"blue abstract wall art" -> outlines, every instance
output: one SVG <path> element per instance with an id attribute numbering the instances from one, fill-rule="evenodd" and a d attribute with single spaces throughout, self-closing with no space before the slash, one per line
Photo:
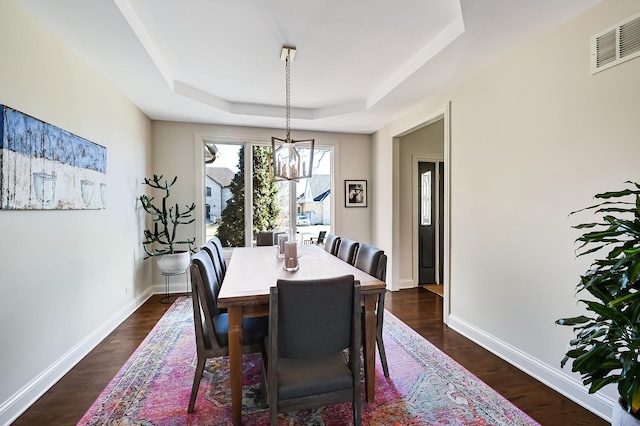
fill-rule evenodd
<path id="1" fill-rule="evenodd" d="M 44 210 L 65 209 L 106 209 L 106 148 L 61 129 L 6 106 L 0 104 L 0 209 L 9 210 L 40 209 Z"/>

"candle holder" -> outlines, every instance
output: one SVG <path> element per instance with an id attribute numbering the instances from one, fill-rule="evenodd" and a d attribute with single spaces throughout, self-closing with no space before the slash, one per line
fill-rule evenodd
<path id="1" fill-rule="evenodd" d="M 284 244 L 284 258 L 283 269 L 290 272 L 297 271 L 299 268 L 299 264 L 298 257 L 299 259 L 297 243 L 294 239 L 294 241 L 286 241 Z"/>
<path id="2" fill-rule="evenodd" d="M 284 233 L 286 234 L 278 234 L 277 237 L 277 246 L 276 244 L 277 255 L 280 259 L 285 257 L 285 243 L 289 241 L 289 238 L 288 233 Z"/>
<path id="3" fill-rule="evenodd" d="M 299 263 L 298 258 L 285 258 L 284 260 L 283 269 L 289 272 L 294 272 L 298 270 L 299 270 Z"/>

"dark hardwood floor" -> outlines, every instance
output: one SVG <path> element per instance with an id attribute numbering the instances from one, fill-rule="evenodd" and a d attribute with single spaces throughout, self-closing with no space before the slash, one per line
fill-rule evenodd
<path id="1" fill-rule="evenodd" d="M 422 288 L 387 293 L 386 308 L 427 339 L 543 425 L 607 425 L 608 423 L 537 381 L 442 324 L 442 298 Z M 155 295 L 124 322 L 76 366 L 14 422 L 13 425 L 75 425 L 168 308 L 169 305 L 159 304 L 160 295 Z"/>

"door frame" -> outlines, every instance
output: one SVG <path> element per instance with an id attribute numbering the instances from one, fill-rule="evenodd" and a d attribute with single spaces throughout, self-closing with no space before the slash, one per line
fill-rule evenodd
<path id="1" fill-rule="evenodd" d="M 392 142 L 393 161 L 392 180 L 392 199 L 393 203 L 391 224 L 392 228 L 391 236 L 392 240 L 393 254 L 391 273 L 391 290 L 399 290 L 396 283 L 399 282 L 399 261 L 394 254 L 399 252 L 398 248 L 400 244 L 399 237 L 399 210 L 398 203 L 399 197 L 398 162 L 399 142 L 401 137 L 414 131 L 440 120 L 444 120 L 444 133 L 443 137 L 445 170 L 444 171 L 445 182 L 444 189 L 444 233 L 443 278 L 444 293 L 443 304 L 443 323 L 448 324 L 451 307 L 450 293 L 451 281 L 451 231 L 452 227 L 451 220 L 451 172 L 452 168 L 451 139 L 451 122 L 450 113 L 451 101 L 427 113 L 408 123 L 404 123 L 390 130 Z"/>
<path id="2" fill-rule="evenodd" d="M 444 284 L 444 277 L 439 277 L 440 241 L 440 230 L 439 206 L 444 200 L 439 200 L 438 180 L 440 177 L 438 164 L 444 162 L 444 158 L 433 157 L 416 155 L 412 155 L 412 219 L 413 223 L 412 230 L 412 254 L 413 264 L 412 279 L 415 286 L 419 285 L 419 229 L 418 225 L 419 189 L 417 180 L 418 168 L 420 162 L 431 162 L 435 164 L 435 183 L 436 187 L 435 194 L 435 218 L 436 220 L 434 233 L 435 237 L 435 274 L 437 282 Z"/>

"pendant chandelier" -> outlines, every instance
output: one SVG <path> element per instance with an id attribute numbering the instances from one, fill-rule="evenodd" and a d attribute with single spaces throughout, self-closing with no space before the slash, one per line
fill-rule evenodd
<path id="1" fill-rule="evenodd" d="M 294 140 L 291 138 L 290 119 L 290 65 L 293 60 L 296 51 L 295 47 L 283 46 L 281 56 L 281 60 L 285 61 L 286 87 L 286 135 L 285 139 L 274 137 L 271 138 L 272 144 L 272 179 L 275 181 L 297 181 L 300 179 L 312 177 L 312 169 L 314 145 L 314 139 Z"/>

